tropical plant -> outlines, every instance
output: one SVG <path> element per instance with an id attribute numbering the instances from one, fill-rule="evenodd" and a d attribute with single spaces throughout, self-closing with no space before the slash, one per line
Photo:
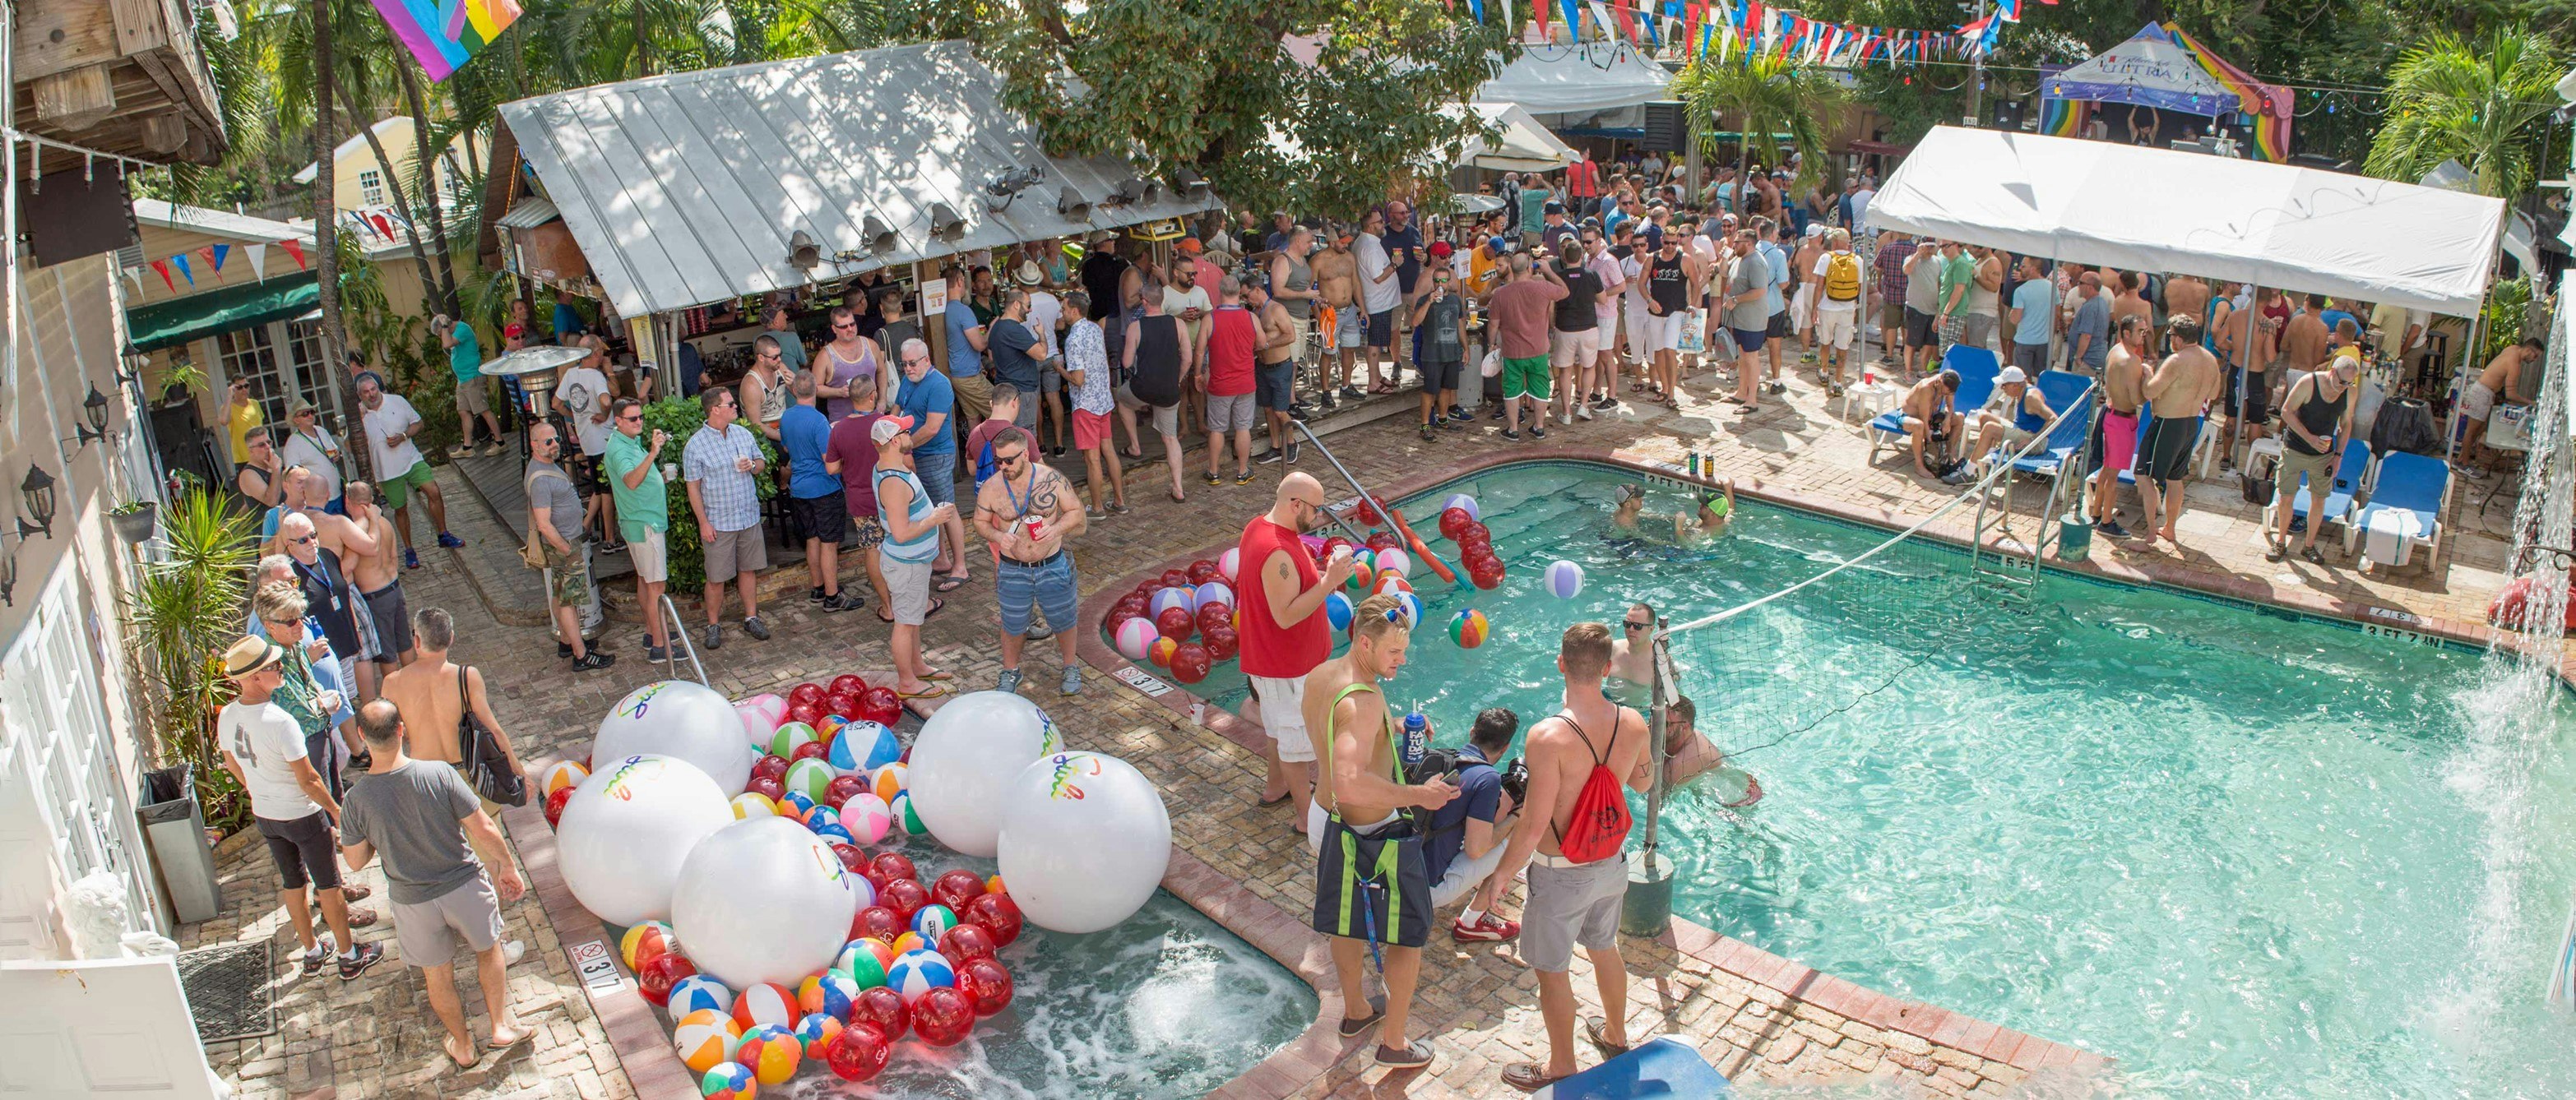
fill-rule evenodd
<path id="1" fill-rule="evenodd" d="M 209 824 L 228 831 L 247 823 L 248 805 L 234 779 L 223 769 L 215 725 L 216 712 L 232 697 L 233 688 L 221 675 L 220 654 L 244 633 L 243 610 L 248 571 L 254 563 L 253 518 L 202 486 L 186 490 L 160 525 L 165 559 L 144 564 L 140 583 L 122 601 L 124 632 L 133 666 L 141 671 L 152 701 L 151 719 L 162 765 L 184 762 L 193 766 L 199 799 Z"/>
<path id="2" fill-rule="evenodd" d="M 1744 137 L 1736 143 L 1735 163 L 1740 176 L 1752 158 L 1751 147 L 1758 135 L 1785 135 L 1801 166 L 1798 187 L 1811 187 L 1825 167 L 1826 142 L 1821 114 L 1847 97 L 1842 87 L 1813 67 L 1770 55 L 1722 62 L 1704 54 L 1674 78 L 1671 92 L 1685 104 L 1692 130 L 1699 135 L 1705 156 L 1720 155 L 1713 131 L 1730 122 Z"/>
<path id="3" fill-rule="evenodd" d="M 2365 169 L 2375 176 L 2414 181 L 2447 160 L 2456 160 L 2473 175 L 2478 193 L 2513 200 L 2530 188 L 2535 175 L 2537 151 L 2546 134 L 2546 120 L 2559 103 L 2553 88 L 2565 65 L 2559 50 L 2546 40 L 2523 30 L 2498 27 L 2476 44 L 2447 33 L 2437 34 L 2404 54 L 2390 73 L 2387 116 L 2372 146 Z"/>

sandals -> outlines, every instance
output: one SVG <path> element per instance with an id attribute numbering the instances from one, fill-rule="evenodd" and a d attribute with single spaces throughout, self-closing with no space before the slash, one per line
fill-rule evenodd
<path id="1" fill-rule="evenodd" d="M 2326 564 L 2323 554 L 2312 544 L 2303 548 L 2300 553 L 2302 559 L 2311 563 L 2321 565 Z"/>
<path id="2" fill-rule="evenodd" d="M 940 576 L 933 584 L 933 590 L 942 593 L 950 592 L 964 585 L 971 578 L 952 574 Z"/>
<path id="3" fill-rule="evenodd" d="M 946 685 L 937 683 L 930 683 L 920 692 L 907 693 L 898 690 L 897 695 L 899 699 L 909 701 L 934 699 L 942 697 L 949 693 L 949 689 Z"/>
<path id="4" fill-rule="evenodd" d="M 1186 503 L 1186 499 L 1179 491 L 1166 491 L 1167 498 L 1176 503 Z"/>

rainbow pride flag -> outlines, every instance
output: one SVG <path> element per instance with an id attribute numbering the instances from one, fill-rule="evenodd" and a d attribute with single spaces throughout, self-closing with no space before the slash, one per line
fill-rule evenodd
<path id="1" fill-rule="evenodd" d="M 2286 162 L 2293 109 L 2288 89 L 2261 83 L 2237 67 L 2214 54 L 2176 24 L 2167 21 L 2161 28 L 2197 62 L 2200 68 L 2239 98 L 2238 113 L 2249 121 L 2258 159 L 2273 163 Z"/>
<path id="2" fill-rule="evenodd" d="M 441 81 L 492 42 L 523 13 L 516 0 L 373 0 L 374 6 L 396 37 L 405 45 L 433 82 Z"/>

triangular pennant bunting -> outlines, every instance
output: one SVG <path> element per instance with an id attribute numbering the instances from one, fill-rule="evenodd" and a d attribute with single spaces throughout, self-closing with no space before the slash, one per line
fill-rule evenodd
<path id="1" fill-rule="evenodd" d="M 268 246 L 262 242 L 244 245 L 247 259 L 254 273 L 255 280 L 265 280 L 265 254 Z"/>
<path id="2" fill-rule="evenodd" d="M 299 242 L 294 240 L 280 241 L 280 246 L 294 259 L 300 270 L 306 269 L 308 265 L 304 252 Z"/>

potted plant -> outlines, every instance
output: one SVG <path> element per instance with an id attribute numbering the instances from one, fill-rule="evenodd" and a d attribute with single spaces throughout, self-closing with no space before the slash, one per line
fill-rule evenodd
<path id="1" fill-rule="evenodd" d="M 139 544 L 149 540 L 157 528 L 157 502 L 149 500 L 136 500 L 119 506 L 108 512 L 115 531 L 122 541 L 131 544 Z"/>

